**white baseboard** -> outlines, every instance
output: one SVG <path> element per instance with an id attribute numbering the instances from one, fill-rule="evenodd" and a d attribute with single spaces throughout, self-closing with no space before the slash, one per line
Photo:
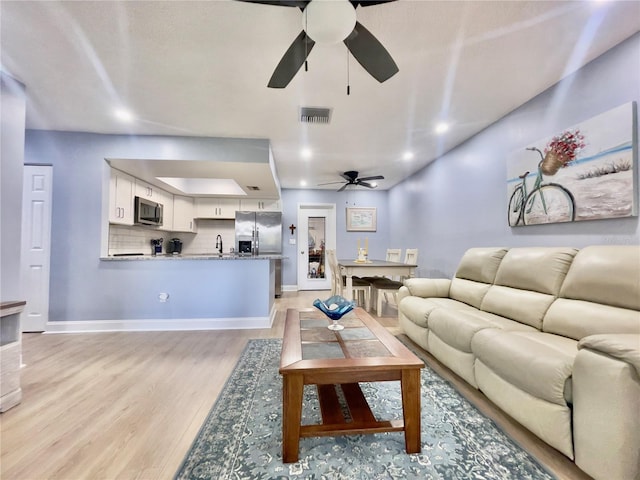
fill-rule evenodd
<path id="1" fill-rule="evenodd" d="M 271 328 L 277 312 L 274 304 L 269 317 L 208 318 L 168 319 L 138 319 L 106 320 L 60 321 L 47 322 L 45 333 L 85 333 L 135 331 L 179 331 L 204 330 L 261 329 Z"/>
<path id="2" fill-rule="evenodd" d="M 286 291 L 297 292 L 298 290 L 298 289 L 297 285 L 282 285 L 282 291 Z"/>

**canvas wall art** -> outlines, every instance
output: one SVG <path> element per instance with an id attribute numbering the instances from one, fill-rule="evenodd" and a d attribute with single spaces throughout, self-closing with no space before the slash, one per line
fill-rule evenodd
<path id="1" fill-rule="evenodd" d="M 517 226 L 576 221 L 635 216 L 638 208 L 638 186 L 637 176 L 638 160 L 636 132 L 637 112 L 635 102 L 629 102 L 525 147 L 511 154 L 507 162 L 507 217 L 509 226 Z"/>

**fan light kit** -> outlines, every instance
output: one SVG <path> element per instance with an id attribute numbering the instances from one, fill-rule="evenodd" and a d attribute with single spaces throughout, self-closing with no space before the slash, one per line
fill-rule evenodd
<path id="1" fill-rule="evenodd" d="M 302 28 L 311 39 L 318 43 L 333 44 L 344 41 L 352 32 L 356 24 L 356 14 L 354 6 L 347 0 L 312 0 L 304 9 L 302 19 Z"/>

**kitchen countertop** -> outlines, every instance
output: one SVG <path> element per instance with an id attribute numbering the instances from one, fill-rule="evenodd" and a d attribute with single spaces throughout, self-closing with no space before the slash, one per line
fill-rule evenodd
<path id="1" fill-rule="evenodd" d="M 204 254 L 181 254 L 179 255 L 165 254 L 153 256 L 154 255 L 132 255 L 116 256 L 100 257 L 100 260 L 107 261 L 140 261 L 181 260 L 274 260 L 288 258 L 280 254 L 267 254 L 255 256 L 249 255 L 239 255 L 226 253 L 222 254 L 214 253 L 206 253 Z"/>

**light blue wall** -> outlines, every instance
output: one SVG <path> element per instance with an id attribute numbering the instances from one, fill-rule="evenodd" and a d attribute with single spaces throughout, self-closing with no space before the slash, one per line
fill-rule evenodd
<path id="1" fill-rule="evenodd" d="M 141 261 L 115 263 L 99 261 L 102 226 L 102 201 L 106 158 L 142 158 L 183 160 L 269 161 L 268 141 L 206 138 L 108 135 L 28 130 L 26 136 L 25 162 L 53 164 L 53 181 L 50 302 L 50 321 L 155 318 L 225 318 L 229 316 L 269 316 L 272 301 L 266 298 L 246 303 L 246 290 L 230 287 L 244 284 L 252 291 L 268 292 L 269 261 L 178 261 L 171 264 L 161 260 L 149 265 Z M 158 303 L 158 295 L 161 291 L 170 293 L 171 301 L 165 304 Z"/>
<path id="2" fill-rule="evenodd" d="M 297 225 L 297 207 L 299 203 L 336 203 L 338 257 L 354 255 L 358 237 L 363 239 L 364 233 L 346 232 L 345 206 L 377 207 L 379 231 L 368 234 L 370 255 L 381 259 L 389 246 L 420 249 L 419 276 L 451 276 L 463 251 L 470 247 L 488 245 L 583 245 L 603 243 L 640 243 L 638 218 L 607 220 L 510 229 L 506 224 L 506 158 L 510 152 L 628 101 L 640 99 L 640 35 L 635 35 L 547 92 L 543 93 L 388 192 L 357 190 L 341 192 L 295 189 L 283 189 L 283 253 L 290 258 L 283 261 L 283 285 L 296 285 L 297 246 L 289 245 L 289 224 Z M 213 160 L 235 158 L 249 162 L 253 155 L 268 159 L 268 142 L 264 140 L 213 139 L 184 137 L 141 137 L 79 133 L 27 131 L 25 157 L 26 163 L 49 163 L 53 165 L 53 217 L 50 308 L 50 320 L 80 320 L 145 317 L 170 318 L 176 314 L 158 303 L 156 295 L 174 285 L 195 316 L 207 312 L 208 317 L 226 317 L 246 296 L 247 291 L 226 289 L 224 279 L 240 270 L 228 270 L 235 262 L 203 262 L 203 270 L 177 265 L 168 275 L 152 270 L 158 267 L 133 268 L 138 262 L 119 266 L 100 261 L 101 215 L 104 157 Z M 190 297 L 186 288 L 198 279 L 195 297 Z M 246 315 L 264 316 L 266 307 Z M 208 282 L 203 275 L 213 272 Z M 5 160 L 3 151 L 3 191 Z"/>
<path id="3" fill-rule="evenodd" d="M 25 101 L 24 86 L 10 76 L 0 72 L 1 107 L 0 146 L 0 214 L 1 223 L 0 228 L 0 301 L 7 301 L 24 300 L 20 286 L 20 275 L 22 202 L 25 124 Z"/>
<path id="4" fill-rule="evenodd" d="M 388 191 L 354 189 L 350 188 L 342 192 L 327 190 L 282 189 L 283 209 L 283 252 L 288 258 L 283 261 L 283 286 L 297 285 L 297 261 L 300 256 L 298 246 L 289 244 L 289 240 L 293 236 L 288 228 L 291 224 L 298 225 L 297 214 L 299 204 L 336 204 L 336 238 L 337 246 L 336 251 L 338 258 L 357 257 L 357 241 L 360 240 L 363 247 L 365 236 L 368 240 L 369 254 L 370 258 L 384 258 L 389 244 Z M 346 207 L 375 207 L 377 214 L 377 232 L 346 232 Z M 298 238 L 296 229 L 293 238 Z"/>
<path id="5" fill-rule="evenodd" d="M 431 277 L 452 276 L 460 258 L 467 248 L 475 246 L 551 246 L 566 245 L 578 247 L 594 244 L 640 244 L 638 217 L 512 228 L 506 225 L 506 159 L 511 152 L 624 103 L 640 100 L 640 33 L 636 35 L 593 61 L 579 71 L 517 109 L 462 145 L 446 154 L 389 192 L 389 211 L 403 213 L 390 216 L 390 243 L 404 247 L 417 246 L 420 250 L 418 275 Z"/>

